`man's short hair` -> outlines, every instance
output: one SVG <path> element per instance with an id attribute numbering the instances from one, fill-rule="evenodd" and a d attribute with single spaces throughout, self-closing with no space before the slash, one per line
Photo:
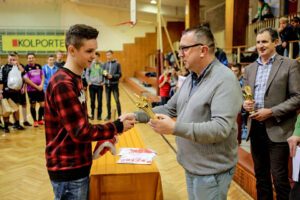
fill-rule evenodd
<path id="1" fill-rule="evenodd" d="M 108 50 L 108 51 L 105 52 L 108 53 L 114 54 L 112 50 Z"/>
<path id="2" fill-rule="evenodd" d="M 33 55 L 35 58 L 35 53 L 31 52 L 30 52 L 28 53 L 27 53 L 26 57 L 28 58 L 29 55 Z"/>
<path id="3" fill-rule="evenodd" d="M 213 35 L 211 31 L 208 27 L 204 26 L 195 26 L 197 27 L 193 27 L 186 29 L 183 33 L 183 35 L 189 32 L 194 32 L 195 34 L 195 39 L 199 41 L 199 40 L 203 40 L 209 48 L 210 49 L 210 53 L 214 53 L 215 49 L 215 40 Z"/>
<path id="4" fill-rule="evenodd" d="M 231 66 L 239 69 L 239 71 L 241 71 L 242 65 L 240 63 L 236 63 Z"/>
<path id="5" fill-rule="evenodd" d="M 291 21 L 296 23 L 300 23 L 300 18 L 296 16 L 297 17 L 294 17 Z"/>
<path id="6" fill-rule="evenodd" d="M 257 0 L 260 2 L 265 3 L 265 1 L 263 0 Z"/>
<path id="7" fill-rule="evenodd" d="M 48 55 L 48 60 L 50 58 L 54 58 L 54 55 Z"/>
<path id="8" fill-rule="evenodd" d="M 100 56 L 100 53 L 96 51 L 95 54 L 95 55 Z"/>
<path id="9" fill-rule="evenodd" d="M 271 28 L 264 28 L 260 29 L 257 35 L 260 34 L 265 33 L 263 32 L 268 32 L 270 35 L 272 43 L 273 42 L 279 39 L 278 32 L 275 30 Z"/>
<path id="10" fill-rule="evenodd" d="M 14 53 L 16 52 L 11 52 L 7 55 L 9 56 L 14 57 L 18 56 Z"/>
<path id="11" fill-rule="evenodd" d="M 96 39 L 99 33 L 95 28 L 82 24 L 78 24 L 71 26 L 67 33 L 66 34 L 65 43 L 67 51 L 70 45 L 73 45 L 76 49 L 80 49 L 80 48 L 83 44 L 83 40 L 85 39 L 89 40 L 90 39 Z"/>

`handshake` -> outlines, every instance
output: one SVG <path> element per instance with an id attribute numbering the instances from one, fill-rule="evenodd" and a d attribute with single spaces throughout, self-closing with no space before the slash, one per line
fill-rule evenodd
<path id="1" fill-rule="evenodd" d="M 135 117 L 134 113 L 125 113 L 123 114 L 119 117 L 119 118 L 122 123 L 123 121 L 123 132 L 125 132 L 133 128 L 136 123 L 137 125 L 138 121 L 136 121 L 136 117 Z"/>

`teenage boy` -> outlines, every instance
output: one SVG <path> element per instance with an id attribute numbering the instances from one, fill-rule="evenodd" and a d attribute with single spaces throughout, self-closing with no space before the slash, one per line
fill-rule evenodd
<path id="1" fill-rule="evenodd" d="M 55 72 L 56 72 L 58 68 L 55 64 L 54 65 L 55 59 L 53 55 L 49 55 L 47 60 L 48 64 L 45 64 L 42 68 L 45 78 L 43 91 L 46 92 L 46 89 L 51 77 L 52 77 Z"/>
<path id="2" fill-rule="evenodd" d="M 44 111 L 44 91 L 43 93 L 44 81 L 45 77 L 44 76 L 41 65 L 37 64 L 36 63 L 35 58 L 35 54 L 33 53 L 28 53 L 27 55 L 27 59 L 28 63 L 25 67 L 26 74 L 24 76 L 25 81 L 27 84 L 27 91 L 31 107 L 30 108 L 31 114 L 34 121 L 34 127 L 38 127 L 38 125 L 44 125 L 44 119 L 43 121 Z M 36 102 L 38 102 L 40 106 L 39 108 L 38 115 L 38 119 L 37 121 L 36 114 Z"/>
<path id="3" fill-rule="evenodd" d="M 64 67 L 65 63 L 64 59 L 63 61 L 63 55 L 64 57 L 63 50 L 62 52 L 61 50 L 56 53 L 56 58 L 57 58 L 54 64 L 59 68 L 60 68 Z"/>
<path id="4" fill-rule="evenodd" d="M 49 175 L 53 188 L 55 199 L 87 200 L 89 188 L 89 175 L 92 162 L 92 153 L 91 142 L 95 141 L 111 139 L 118 134 L 128 130 L 133 127 L 135 121 L 133 117 L 129 115 L 123 115 L 117 120 L 113 122 L 109 122 L 103 125 L 101 124 L 94 125 L 89 123 L 88 119 L 86 98 L 81 79 L 81 75 L 85 68 L 90 66 L 95 57 L 95 51 L 97 48 L 97 41 L 98 31 L 90 26 L 78 24 L 71 27 L 66 34 L 65 42 L 67 50 L 67 60 L 65 66 L 57 71 L 51 79 L 46 90 L 45 111 L 46 155 L 47 167 Z"/>
<path id="5" fill-rule="evenodd" d="M 94 121 L 95 104 L 95 100 L 97 94 L 98 105 L 97 114 L 97 120 L 101 120 L 102 108 L 102 102 L 103 84 L 104 86 L 103 78 L 103 74 L 102 63 L 99 59 L 100 55 L 97 51 L 95 54 L 95 58 L 90 67 L 86 69 L 86 75 L 85 75 L 89 88 L 91 104 L 91 115 L 93 115 L 89 118 Z"/>
<path id="6" fill-rule="evenodd" d="M 113 54 L 113 52 L 114 51 L 110 50 L 106 52 L 106 56 L 108 60 L 104 65 L 103 68 L 104 72 L 108 72 L 106 73 L 108 74 L 104 73 L 105 87 L 106 98 L 107 106 L 107 117 L 104 119 L 105 121 L 110 120 L 111 116 L 111 94 L 112 92 L 117 106 L 118 116 L 122 115 L 121 114 L 121 107 L 119 99 L 119 87 L 118 89 L 119 80 L 122 76 L 120 63 L 115 60 Z"/>
<path id="7" fill-rule="evenodd" d="M 20 98 L 20 88 L 19 90 L 15 90 L 8 87 L 8 77 L 14 65 L 17 65 L 16 55 L 14 53 L 10 53 L 8 56 L 8 63 L 2 67 L 1 66 L 0 75 L 0 99 L 4 98 L 6 99 L 10 99 L 19 106 Z M 15 118 L 15 124 L 14 122 L 13 127 L 19 130 L 24 130 L 24 129 L 19 123 L 19 110 L 18 110 L 13 113 L 14 120 Z M 7 117 L 3 117 L 4 121 L 4 126 L 5 124 L 4 130 L 7 134 L 8 133 L 10 132 L 8 127 L 9 125 L 9 116 L 5 116 Z M 22 79 L 22 76 L 20 72 L 19 78 Z M 20 71 L 24 69 L 22 68 L 18 69 Z"/>

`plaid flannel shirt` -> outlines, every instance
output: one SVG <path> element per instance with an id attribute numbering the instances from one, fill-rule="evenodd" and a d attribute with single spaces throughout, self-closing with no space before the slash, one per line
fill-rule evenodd
<path id="1" fill-rule="evenodd" d="M 255 83 L 254 87 L 255 93 L 254 91 L 255 107 L 256 111 L 258 109 L 264 108 L 264 97 L 267 84 L 267 83 L 272 66 L 273 62 L 274 62 L 274 58 L 276 54 L 274 54 L 264 66 L 262 62 L 260 56 L 257 60 L 258 66 Z"/>
<path id="2" fill-rule="evenodd" d="M 90 167 L 92 163 L 92 155 L 91 142 L 96 141 L 113 138 L 118 133 L 123 131 L 123 124 L 118 120 L 112 123 L 110 122 L 103 125 L 93 125 L 88 122 L 88 118 L 85 92 L 82 84 L 81 77 L 77 75 L 65 68 L 60 68 L 53 76 L 50 81 L 46 91 L 45 104 L 45 123 L 46 145 L 46 149 L 45 153 L 46 157 L 48 171 L 51 180 L 58 181 L 64 181 L 75 180 L 89 175 Z"/>

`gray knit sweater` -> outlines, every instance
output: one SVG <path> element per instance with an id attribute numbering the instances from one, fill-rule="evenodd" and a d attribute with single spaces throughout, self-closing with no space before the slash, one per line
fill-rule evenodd
<path id="1" fill-rule="evenodd" d="M 176 141 L 178 147 L 177 156 L 177 160 L 185 169 L 191 173 L 199 175 L 208 175 L 222 173 L 235 166 L 238 160 L 237 125 L 236 120 L 242 105 L 242 95 L 239 83 L 235 75 L 225 66 L 215 59 L 212 63 L 211 67 L 206 71 L 195 92 L 190 97 L 189 95 L 191 88 L 191 75 L 189 75 L 181 87 L 169 101 L 168 103 L 163 106 L 156 107 L 152 110 L 156 113 L 166 114 L 171 117 L 177 117 L 174 133 L 173 134 L 177 136 Z M 138 121 L 146 122 L 150 119 L 144 112 L 138 111 L 136 115 Z"/>

